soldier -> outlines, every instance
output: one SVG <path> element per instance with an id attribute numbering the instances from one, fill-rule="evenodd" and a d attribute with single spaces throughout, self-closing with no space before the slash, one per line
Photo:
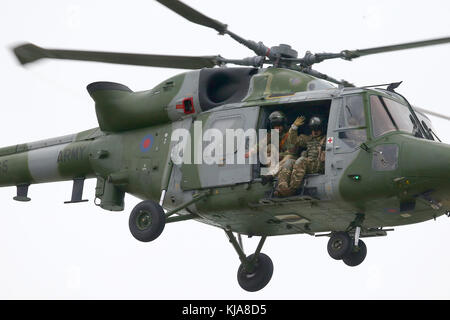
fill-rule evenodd
<path id="1" fill-rule="evenodd" d="M 289 135 L 287 129 L 287 122 L 286 117 L 283 112 L 279 111 L 274 111 L 268 117 L 270 129 L 274 129 L 279 131 L 279 159 L 282 163 L 286 159 L 290 158 L 294 158 L 290 151 L 293 148 L 289 148 L 287 141 Z M 267 159 L 270 159 L 271 149 L 271 134 L 269 133 L 266 138 L 267 152 Z M 281 167 L 281 163 L 277 166 L 276 166 L 270 171 L 268 175 L 272 176 L 276 175 Z M 255 146 L 244 156 L 247 158 L 258 150 Z M 270 163 L 267 165 L 270 166 Z"/>
<path id="2" fill-rule="evenodd" d="M 283 112 L 279 111 L 273 111 L 269 116 L 270 129 L 274 129 L 279 131 L 279 163 L 274 166 L 273 167 L 268 174 L 268 176 L 276 176 L 286 160 L 292 159 L 296 160 L 292 150 L 292 146 L 288 143 L 289 133 L 287 130 L 287 119 Z M 268 147 L 267 152 L 267 156 L 270 160 L 271 150 L 271 136 L 269 133 L 267 136 L 267 145 Z M 270 162 L 268 166 L 271 166 Z"/>
<path id="3" fill-rule="evenodd" d="M 308 173 L 320 173 L 324 171 L 325 151 L 324 153 L 325 141 L 325 137 L 322 133 L 322 121 L 319 117 L 313 116 L 309 122 L 309 126 L 312 132 L 310 136 L 302 134 L 297 136 L 297 128 L 303 125 L 305 118 L 303 117 L 298 117 L 294 122 L 289 131 L 288 135 L 287 144 L 300 148 L 305 148 L 306 150 L 302 152 L 301 157 L 296 160 L 290 159 L 284 163 L 278 176 L 278 185 L 274 196 L 284 197 L 293 195 L 301 185 L 305 174 Z"/>

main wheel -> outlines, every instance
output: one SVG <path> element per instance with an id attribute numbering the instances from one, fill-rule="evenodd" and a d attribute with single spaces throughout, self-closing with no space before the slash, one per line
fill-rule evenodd
<path id="1" fill-rule="evenodd" d="M 349 235 L 345 232 L 337 232 L 333 233 L 329 240 L 327 247 L 327 251 L 332 258 L 336 260 L 340 260 L 349 255 L 353 246 L 352 244 L 352 240 Z"/>
<path id="2" fill-rule="evenodd" d="M 366 256 L 367 252 L 367 248 L 365 244 L 362 240 L 359 240 L 358 245 L 353 247 L 349 255 L 343 258 L 343 262 L 347 265 L 353 267 L 358 265 L 362 263 L 364 260 Z"/>
<path id="3" fill-rule="evenodd" d="M 145 200 L 136 205 L 133 209 L 130 215 L 129 221 L 129 225 L 130 231 L 134 238 L 140 241 L 145 242 L 149 242 L 155 240 L 162 232 L 165 226 L 165 214 L 163 208 L 158 204 L 153 201 L 149 200 Z"/>
<path id="4" fill-rule="evenodd" d="M 259 253 L 257 260 L 255 263 L 254 269 L 250 273 L 246 271 L 244 266 L 245 265 L 241 264 L 238 270 L 237 276 L 238 282 L 242 289 L 247 291 L 252 292 L 258 291 L 264 288 L 269 282 L 273 274 L 273 265 L 272 261 L 269 256 L 262 253 Z M 252 255 L 248 256 L 247 259 L 253 259 L 254 255 L 253 253 Z"/>

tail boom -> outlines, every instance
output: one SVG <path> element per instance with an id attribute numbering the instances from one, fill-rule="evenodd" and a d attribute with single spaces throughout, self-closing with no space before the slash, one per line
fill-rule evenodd
<path id="1" fill-rule="evenodd" d="M 75 134 L 41 141 L 2 148 L 0 150 L 0 187 L 24 185 L 39 183 L 63 181 L 81 177 L 88 177 L 95 176 L 90 161 L 90 146 L 93 140 L 80 140 L 76 138 L 80 135 Z"/>

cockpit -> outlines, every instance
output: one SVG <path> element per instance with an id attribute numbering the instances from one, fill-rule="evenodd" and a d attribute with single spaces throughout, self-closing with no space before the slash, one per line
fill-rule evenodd
<path id="1" fill-rule="evenodd" d="M 423 114 L 419 112 L 412 113 L 408 105 L 404 101 L 400 102 L 399 100 L 393 98 L 389 98 L 384 95 L 370 93 L 369 95 L 372 135 L 375 139 L 390 132 L 398 131 L 411 134 L 419 138 L 423 138 L 431 140 L 435 140 L 436 137 L 435 132 L 432 128 L 430 120 Z"/>

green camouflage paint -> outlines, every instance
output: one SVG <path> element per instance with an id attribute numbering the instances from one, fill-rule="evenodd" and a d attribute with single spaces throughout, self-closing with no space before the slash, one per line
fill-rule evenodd
<path id="1" fill-rule="evenodd" d="M 163 82 L 151 90 L 135 93 L 125 91 L 101 90 L 93 94 L 101 111 L 97 110 L 99 122 L 105 124 L 107 129 L 95 128 L 73 135 L 26 144 L 0 148 L 0 186 L 5 186 L 98 177 L 99 195 L 106 190 L 113 190 L 108 200 L 110 210 L 121 210 L 120 193 L 126 192 L 143 199 L 159 200 L 163 177 L 169 162 L 171 139 L 174 121 L 186 119 L 201 120 L 204 124 L 215 110 L 200 113 L 198 104 L 194 114 L 186 114 L 176 108 L 177 104 L 185 98 L 193 97 L 194 104 L 198 103 L 194 85 L 185 83 L 184 79 L 198 79 L 198 72 L 180 74 Z M 364 227 L 375 227 L 413 223 L 427 220 L 442 213 L 434 212 L 425 201 L 417 201 L 416 208 L 410 218 L 405 219 L 400 212 L 386 213 L 382 208 L 398 208 L 401 201 L 410 201 L 414 196 L 431 188 L 437 188 L 434 194 L 446 206 L 450 205 L 447 186 L 448 174 L 441 170 L 442 161 L 450 161 L 449 146 L 420 139 L 397 132 L 373 139 L 371 126 L 368 120 L 368 146 L 372 149 L 384 144 L 397 145 L 400 150 L 398 167 L 394 170 L 377 172 L 372 169 L 372 153 L 360 150 L 340 178 L 338 191 L 331 200 L 299 199 L 295 200 L 275 199 L 271 201 L 261 202 L 272 188 L 271 184 L 262 185 L 261 181 L 209 188 L 211 195 L 192 206 L 199 214 L 199 221 L 224 228 L 229 226 L 237 232 L 252 235 L 273 235 L 322 232 L 336 230 L 345 230 L 354 219 L 357 212 L 365 212 Z M 269 68 L 252 77 L 248 96 L 244 101 L 220 108 L 243 108 L 261 105 L 275 105 L 285 103 L 295 98 L 296 93 L 322 88 L 330 88 L 313 77 L 290 70 Z M 181 186 L 175 186 L 171 195 L 182 195 L 175 200 L 165 201 L 165 207 L 170 209 L 191 198 L 193 193 L 205 190 L 200 179 L 197 165 L 184 165 L 181 171 Z M 307 222 L 299 224 L 286 223 L 282 218 L 293 214 L 300 216 Z M 358 174 L 362 179 L 355 181 L 350 178 Z M 368 105 L 368 94 L 374 93 L 369 90 L 364 96 Z M 367 107 L 366 118 L 370 119 Z M 109 107 L 111 114 L 106 116 Z M 119 202 L 114 202 L 116 195 Z"/>

